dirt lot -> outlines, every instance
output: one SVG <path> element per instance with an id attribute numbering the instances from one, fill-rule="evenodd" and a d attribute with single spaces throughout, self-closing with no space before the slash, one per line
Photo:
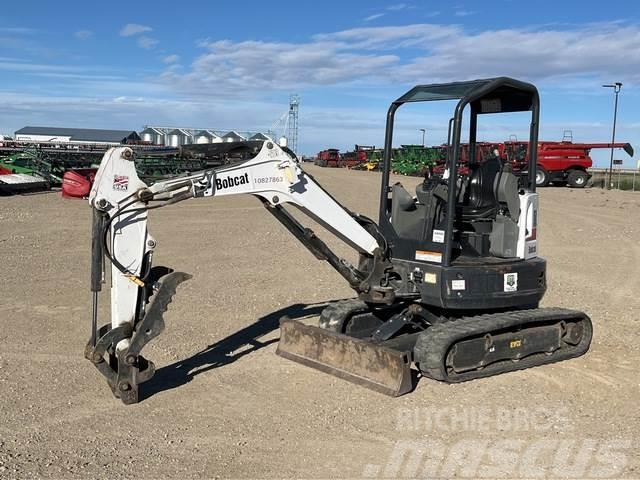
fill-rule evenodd
<path id="1" fill-rule="evenodd" d="M 283 313 L 295 317 L 317 314 L 324 303 L 352 295 L 342 278 L 310 255 L 251 197 L 197 200 L 151 213 L 150 228 L 159 243 L 155 261 L 195 275 L 182 286 L 167 312 L 167 331 L 144 351 L 159 367 L 142 403 L 126 407 L 112 397 L 102 377 L 81 355 L 89 333 L 90 303 L 88 280 L 90 211 L 85 201 L 64 200 L 56 193 L 0 199 L 0 477 L 175 478 L 318 478 L 426 476 L 475 478 L 640 477 L 638 398 L 640 394 L 638 312 L 640 305 L 640 194 L 549 187 L 541 192 L 541 252 L 549 262 L 549 289 L 543 304 L 584 309 L 594 320 L 595 334 L 591 351 L 585 357 L 558 364 L 453 386 L 422 379 L 415 392 L 395 400 L 276 357 L 277 320 Z M 327 189 L 350 208 L 375 218 L 379 174 L 307 167 Z M 100 313 L 105 323 L 107 300 L 104 296 Z"/>

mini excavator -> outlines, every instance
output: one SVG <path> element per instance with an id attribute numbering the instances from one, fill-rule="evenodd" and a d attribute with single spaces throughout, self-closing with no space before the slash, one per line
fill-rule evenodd
<path id="1" fill-rule="evenodd" d="M 294 152 L 269 140 L 257 143 L 256 154 L 247 160 L 147 184 L 137 176 L 134 151 L 126 146 L 109 149 L 103 158 L 90 194 L 92 221 L 91 288 L 93 295 L 91 335 L 84 354 L 106 379 L 114 395 L 126 404 L 139 402 L 140 385 L 154 375 L 154 365 L 140 354 L 144 346 L 164 330 L 163 316 L 179 284 L 192 276 L 151 262 L 157 244 L 147 228 L 149 211 L 193 198 L 248 194 L 257 197 L 274 217 L 318 259 L 328 262 L 356 293 L 355 298 L 332 303 L 321 312 L 317 326 L 283 317 L 277 354 L 394 397 L 412 391 L 418 374 L 451 384 L 578 357 L 589 349 L 593 327 L 586 313 L 564 308 L 538 308 L 546 289 L 546 261 L 538 255 L 538 198 L 535 185 L 539 108 L 539 95 L 534 85 L 506 77 L 488 79 L 416 86 L 392 103 L 387 114 L 378 222 L 346 209 L 300 167 Z M 404 103 L 458 100 L 449 124 L 447 164 L 443 174 L 427 174 L 411 195 L 400 183 L 390 185 L 394 116 Z M 492 158 L 476 161 L 476 137 L 479 116 L 506 112 L 530 112 L 529 164 L 526 172 L 516 174 L 497 151 Z M 305 227 L 286 209 L 294 205 L 354 249 L 358 255 L 357 265 L 337 256 L 311 229 Z M 105 258 L 110 265 L 110 322 L 98 329 L 98 298 L 105 280 Z M 469 164 L 462 174 L 459 168 L 463 113 L 468 115 Z"/>

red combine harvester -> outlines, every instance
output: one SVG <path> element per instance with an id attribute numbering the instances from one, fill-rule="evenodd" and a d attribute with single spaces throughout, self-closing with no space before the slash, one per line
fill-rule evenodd
<path id="1" fill-rule="evenodd" d="M 367 152 L 376 148 L 373 146 L 356 145 L 353 151 L 347 152 L 341 155 L 341 159 L 339 163 L 340 167 L 352 168 L 363 163 L 367 162 Z"/>
<path id="2" fill-rule="evenodd" d="M 591 149 L 598 148 L 608 149 L 612 148 L 621 148 L 631 157 L 634 153 L 633 147 L 628 143 L 575 143 L 567 141 L 559 142 L 549 142 L 541 141 L 538 145 L 538 156 L 536 178 L 536 185 L 540 187 L 546 186 L 550 183 L 565 184 L 575 188 L 584 188 L 591 176 L 588 170 L 593 164 L 590 154 Z M 528 142 L 509 141 L 501 145 L 500 153 L 513 162 L 515 170 L 522 170 L 526 168 L 528 157 Z"/>
<path id="3" fill-rule="evenodd" d="M 339 149 L 327 149 L 318 153 L 315 164 L 322 167 L 339 167 L 340 158 Z"/>

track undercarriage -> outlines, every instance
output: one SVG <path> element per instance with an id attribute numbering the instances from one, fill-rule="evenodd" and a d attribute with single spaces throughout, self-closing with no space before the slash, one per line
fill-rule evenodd
<path id="1" fill-rule="evenodd" d="M 455 317 L 434 314 L 417 303 L 382 306 L 371 305 L 358 299 L 348 299 L 334 303 L 323 309 L 317 327 L 285 318 L 280 321 L 281 335 L 277 353 L 281 356 L 390 396 L 399 396 L 414 390 L 418 372 L 425 377 L 449 383 L 456 383 L 552 363 L 580 356 L 588 350 L 593 335 L 590 318 L 582 312 L 560 308 L 543 308 Z M 140 385 L 153 376 L 155 366 L 141 355 L 142 348 L 165 328 L 163 316 L 178 284 L 189 277 L 176 271 L 164 278 L 152 300 L 147 313 L 131 331 L 112 329 L 107 325 L 99 329 L 96 346 L 88 344 L 84 354 L 106 378 L 114 394 L 125 403 L 137 403 Z M 132 338 L 126 349 L 118 349 L 117 345 L 123 338 Z"/>
<path id="2" fill-rule="evenodd" d="M 336 302 L 322 312 L 318 327 L 313 327 L 289 320 L 282 321 L 282 333 L 278 353 L 285 357 L 352 381 L 389 395 L 399 396 L 413 389 L 415 375 L 410 368 L 413 363 L 423 376 L 449 383 L 456 383 L 556 362 L 580 356 L 588 350 L 592 335 L 592 326 L 589 317 L 582 312 L 560 308 L 538 308 L 465 316 L 436 315 L 417 303 L 387 307 L 372 307 L 359 299 Z"/>

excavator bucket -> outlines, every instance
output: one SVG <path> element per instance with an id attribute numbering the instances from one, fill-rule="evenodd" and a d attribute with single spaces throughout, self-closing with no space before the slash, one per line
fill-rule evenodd
<path id="1" fill-rule="evenodd" d="M 382 345 L 344 335 L 283 317 L 280 322 L 281 335 L 276 354 L 285 358 L 319 370 L 390 396 L 397 397 L 414 390 L 414 383 L 411 368 L 411 352 L 395 350 Z"/>

